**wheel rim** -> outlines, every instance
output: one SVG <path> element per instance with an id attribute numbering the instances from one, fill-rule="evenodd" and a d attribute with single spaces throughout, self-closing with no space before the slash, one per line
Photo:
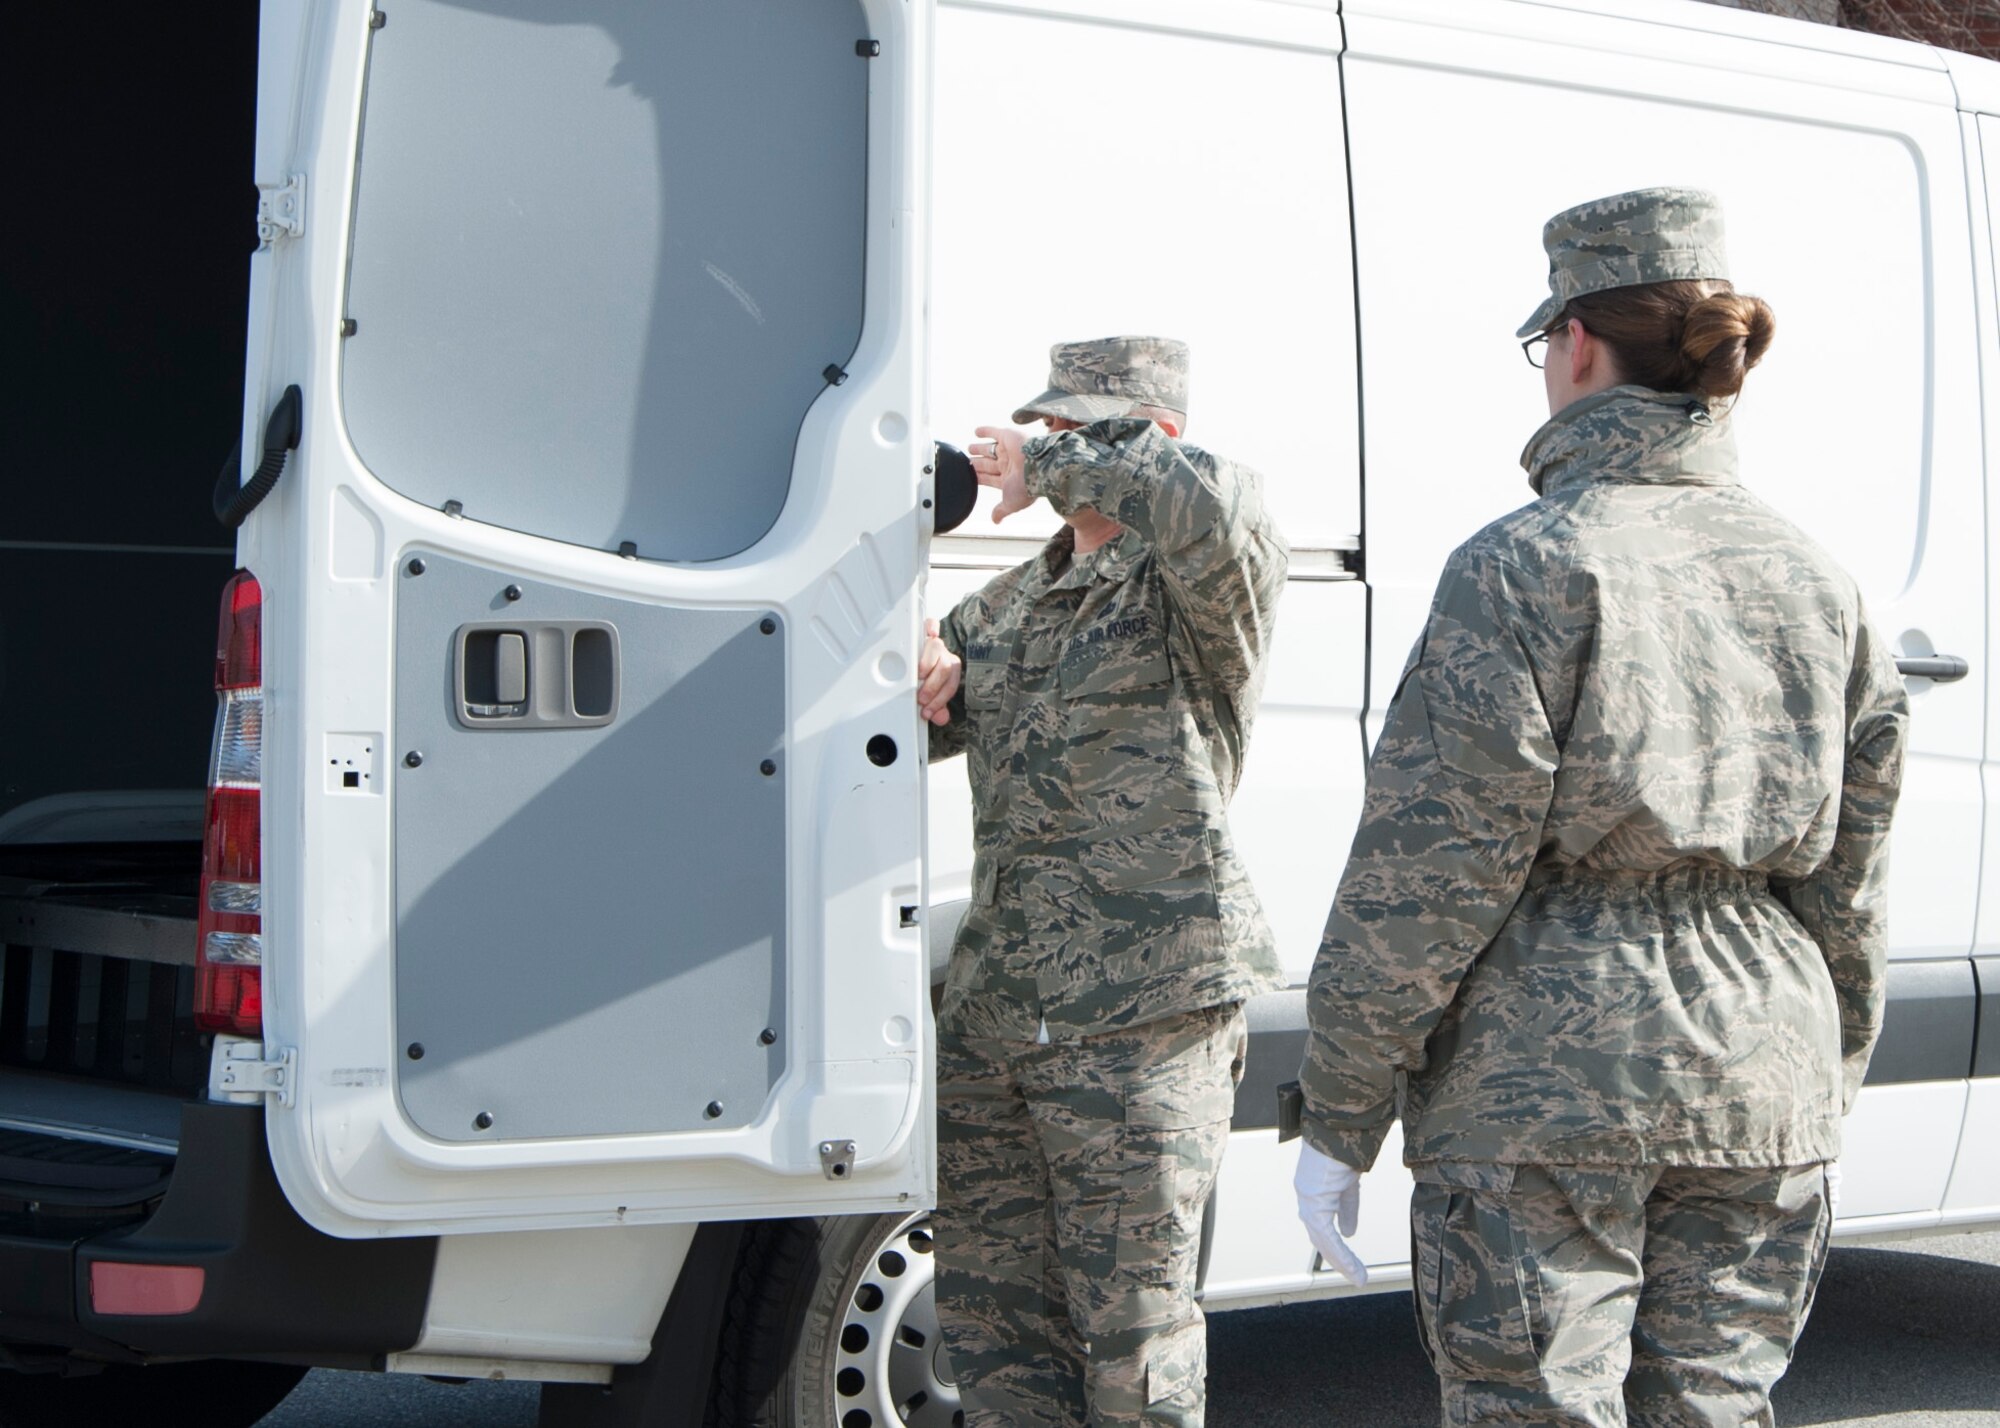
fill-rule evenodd
<path id="1" fill-rule="evenodd" d="M 875 1246 L 870 1260 L 844 1305 L 835 1364 L 832 1420 L 846 1428 L 963 1428 L 959 1395 L 945 1355 L 935 1305 L 935 1258 L 926 1216 L 917 1213 L 899 1224 Z"/>

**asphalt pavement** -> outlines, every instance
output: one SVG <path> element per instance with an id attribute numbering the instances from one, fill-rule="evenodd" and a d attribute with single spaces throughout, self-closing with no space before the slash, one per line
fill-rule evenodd
<path id="1" fill-rule="evenodd" d="M 1841 1425 L 1845 1428 L 2000 1428 L 2000 1234 L 1943 1236 L 1881 1248 L 1838 1248 L 1832 1253 L 1813 1315 L 1793 1367 L 1775 1395 L 1780 1425 Z M 1357 1425 L 1361 1428 L 1429 1428 L 1437 1422 L 1435 1384 L 1418 1343 L 1406 1293 L 1216 1315 L 1210 1321 L 1209 1428 L 1289 1428 L 1293 1425 Z M 455 1386 L 396 1376 L 314 1372 L 262 1428 L 534 1428 L 539 1390 L 530 1384 L 477 1383 Z"/>

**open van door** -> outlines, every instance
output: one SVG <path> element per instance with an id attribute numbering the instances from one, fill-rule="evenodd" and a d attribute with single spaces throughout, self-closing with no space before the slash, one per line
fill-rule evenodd
<path id="1" fill-rule="evenodd" d="M 892 0 L 778 0 L 758 7 L 397 0 L 264 9 L 257 155 L 268 245 L 254 261 L 245 450 L 290 384 L 303 392 L 303 440 L 272 495 L 245 524 L 238 556 L 262 588 L 263 1047 L 269 1138 L 285 1193 L 323 1231 L 358 1236 L 895 1209 L 931 1196 L 922 805 L 925 740 L 912 695 L 930 503 L 923 381 L 925 7 Z"/>

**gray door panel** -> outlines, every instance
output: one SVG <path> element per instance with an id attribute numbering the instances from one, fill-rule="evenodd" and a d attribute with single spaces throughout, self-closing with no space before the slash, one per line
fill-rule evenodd
<path id="1" fill-rule="evenodd" d="M 424 553 L 422 574 L 399 573 L 397 695 L 394 739 L 397 1083 L 406 1114 L 429 1135 L 450 1141 L 639 1133 L 739 1126 L 754 1120 L 783 1068 L 784 1047 L 765 1032 L 782 1027 L 785 947 L 785 626 L 768 611 L 670 608 L 587 595 Z M 619 659 L 616 716 L 605 723 L 526 726 L 466 720 L 456 662 L 465 625 L 491 625 L 500 607 L 531 630 L 613 629 Z"/>
<path id="2" fill-rule="evenodd" d="M 744 551 L 770 527 L 787 499 L 800 420 L 858 345 L 863 319 L 868 63 L 855 52 L 868 27 L 856 0 L 767 0 L 755 5 L 698 3 L 529 5 L 525 0 L 402 0 L 371 38 L 343 353 L 343 394 L 349 433 L 363 462 L 390 487 L 433 508 L 457 500 L 466 517 L 603 550 L 631 542 L 645 559 L 709 560 Z"/>

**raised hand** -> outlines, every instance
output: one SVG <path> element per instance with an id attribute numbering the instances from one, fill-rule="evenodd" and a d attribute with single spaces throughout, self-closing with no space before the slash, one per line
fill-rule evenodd
<path id="1" fill-rule="evenodd" d="M 980 485 L 998 490 L 1001 498 L 991 514 L 996 523 L 1034 504 L 1038 498 L 1028 490 L 1025 480 L 1025 466 L 1022 448 L 1025 437 L 1012 427 L 982 426 L 975 429 L 977 436 L 990 439 L 992 448 L 984 453 L 974 450 L 970 454 L 975 476 Z"/>

